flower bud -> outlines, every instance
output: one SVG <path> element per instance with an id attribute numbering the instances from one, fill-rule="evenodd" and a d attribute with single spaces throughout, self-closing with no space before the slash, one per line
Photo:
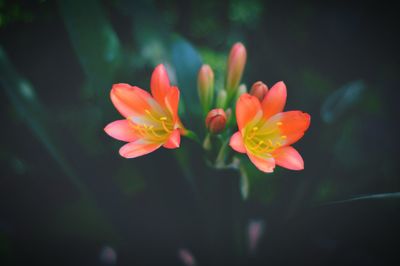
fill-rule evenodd
<path id="1" fill-rule="evenodd" d="M 263 82 L 259 81 L 257 81 L 257 82 L 253 84 L 250 91 L 250 95 L 254 96 L 259 99 L 260 102 L 262 102 L 268 91 L 268 87 Z"/>
<path id="2" fill-rule="evenodd" d="M 237 97 L 241 96 L 242 94 L 247 93 L 247 88 L 245 84 L 242 84 L 238 87 L 237 92 Z"/>
<path id="3" fill-rule="evenodd" d="M 242 43 L 235 43 L 232 48 L 228 60 L 226 82 L 226 89 L 228 93 L 228 98 L 231 99 L 236 95 L 236 90 L 240 82 L 244 69 L 246 63 L 247 53 L 245 48 Z"/>
<path id="4" fill-rule="evenodd" d="M 225 108 L 227 97 L 227 92 L 223 89 L 219 90 L 218 93 L 216 103 L 216 107 L 219 108 Z"/>
<path id="5" fill-rule="evenodd" d="M 227 117 L 223 109 L 219 108 L 218 109 L 214 109 L 212 110 L 208 113 L 205 121 L 207 129 L 213 134 L 217 134 L 223 131 L 225 128 L 227 120 Z"/>
<path id="6" fill-rule="evenodd" d="M 205 64 L 200 69 L 198 75 L 198 95 L 199 93 L 200 102 L 203 108 L 204 114 L 206 114 L 208 110 L 210 110 L 212 104 L 214 93 L 214 74 L 210 66 Z"/>

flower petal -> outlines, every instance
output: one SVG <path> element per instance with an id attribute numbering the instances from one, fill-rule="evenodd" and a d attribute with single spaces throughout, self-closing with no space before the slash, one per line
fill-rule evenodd
<path id="1" fill-rule="evenodd" d="M 272 173 L 275 167 L 275 163 L 274 158 L 271 157 L 263 158 L 255 156 L 249 153 L 248 154 L 248 155 L 253 164 L 260 170 L 267 173 Z"/>
<path id="2" fill-rule="evenodd" d="M 309 128 L 311 116 L 307 113 L 304 113 L 300 111 L 290 111 L 286 112 L 279 113 L 270 118 L 267 122 L 268 124 L 272 123 L 273 124 L 279 124 L 280 135 L 285 137 L 284 145 L 290 145 L 294 143 L 300 139 L 304 134 L 304 132 Z"/>
<path id="3" fill-rule="evenodd" d="M 175 129 L 171 134 L 169 138 L 165 144 L 162 146 L 169 149 L 174 149 L 179 147 L 180 145 L 180 134 L 179 129 Z"/>
<path id="4" fill-rule="evenodd" d="M 263 101 L 262 102 L 263 116 L 266 120 L 267 119 L 277 113 L 282 112 L 286 103 L 286 99 L 287 95 L 286 86 L 281 80 L 280 82 L 276 83 L 267 93 Z"/>
<path id="5" fill-rule="evenodd" d="M 129 158 L 135 158 L 152 152 L 159 148 L 162 144 L 150 142 L 145 140 L 140 139 L 133 142 L 131 142 L 126 144 L 120 148 L 119 152 L 122 157 Z"/>
<path id="6" fill-rule="evenodd" d="M 131 142 L 137 139 L 138 138 L 134 131 L 132 127 L 132 122 L 129 121 L 125 119 L 121 120 L 119 120 L 109 123 L 104 129 L 107 134 L 114 138 L 118 140 L 129 142 Z"/>
<path id="7" fill-rule="evenodd" d="M 174 124 L 177 120 L 178 112 L 178 108 L 179 102 L 180 92 L 178 88 L 174 86 L 173 86 L 171 87 L 170 87 L 169 91 L 166 95 L 165 99 L 164 99 L 166 107 L 171 114 L 173 118 Z"/>
<path id="8" fill-rule="evenodd" d="M 246 124 L 250 122 L 261 110 L 261 106 L 259 100 L 255 97 L 249 94 L 245 93 L 239 97 L 239 98 L 237 102 L 236 109 L 236 117 L 238 126 L 240 132 L 246 125 Z"/>
<path id="9" fill-rule="evenodd" d="M 153 96 L 159 104 L 163 105 L 165 104 L 164 100 L 170 89 L 170 83 L 169 79 L 168 74 L 164 65 L 160 64 L 155 69 L 152 74 L 151 81 L 151 91 Z"/>
<path id="10" fill-rule="evenodd" d="M 282 167 L 292 170 L 303 170 L 304 168 L 304 162 L 301 156 L 296 149 L 291 146 L 288 146 L 277 149 L 273 154 L 276 164 Z"/>
<path id="11" fill-rule="evenodd" d="M 119 84 L 114 84 L 110 93 L 111 99 L 113 103 L 116 108 L 124 117 L 128 117 L 143 114 L 145 110 L 150 108 L 149 101 L 153 100 L 152 99 L 151 95 L 147 92 L 137 87 L 131 86 L 128 84 L 121 83 Z"/>
<path id="12" fill-rule="evenodd" d="M 236 151 L 240 153 L 246 153 L 246 149 L 243 142 L 243 138 L 240 132 L 241 131 L 238 131 L 231 136 L 229 145 Z"/>

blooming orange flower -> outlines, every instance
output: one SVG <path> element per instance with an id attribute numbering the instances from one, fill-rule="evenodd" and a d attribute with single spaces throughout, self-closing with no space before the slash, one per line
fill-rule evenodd
<path id="1" fill-rule="evenodd" d="M 310 115 L 299 111 L 294 111 L 282 112 L 285 106 L 287 93 L 285 84 L 282 82 L 278 82 L 269 90 L 261 103 L 256 97 L 246 93 L 240 96 L 237 102 L 236 109 L 236 115 L 239 131 L 234 134 L 230 140 L 230 146 L 235 150 L 241 153 L 246 153 L 257 168 L 264 172 L 273 172 L 276 165 L 293 170 L 300 170 L 304 169 L 304 163 L 300 154 L 290 145 L 298 141 L 304 134 L 310 124 Z"/>
<path id="2" fill-rule="evenodd" d="M 133 158 L 147 154 L 156 150 L 161 146 L 171 149 L 178 148 L 180 144 L 180 136 L 183 129 L 182 125 L 178 116 L 178 111 L 179 97 L 180 93 L 178 88 L 170 85 L 167 71 L 163 65 L 158 65 L 153 72 L 151 79 L 151 95 L 146 91 L 138 87 L 122 83 L 113 85 L 110 96 L 113 103 L 116 108 L 125 118 L 125 119 L 115 121 L 107 125 L 104 129 L 107 134 L 114 138 L 128 143 L 121 147 L 119 151 L 120 155 L 126 158 Z"/>

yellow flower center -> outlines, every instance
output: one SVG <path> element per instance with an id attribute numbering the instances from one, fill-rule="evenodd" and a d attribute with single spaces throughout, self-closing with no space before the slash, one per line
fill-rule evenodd
<path id="1" fill-rule="evenodd" d="M 282 146 L 282 141 L 288 137 L 280 134 L 279 127 L 283 125 L 282 122 L 268 123 L 261 120 L 255 123 L 250 123 L 244 130 L 244 143 L 246 147 L 252 154 L 260 156 L 265 156 L 272 157 L 271 153 L 278 148 Z"/>
<path id="2" fill-rule="evenodd" d="M 146 109 L 145 112 L 146 116 L 130 118 L 133 123 L 133 127 L 135 131 L 141 138 L 149 140 L 153 142 L 157 142 L 161 143 L 166 141 L 174 129 L 174 125 L 173 120 L 171 116 L 163 113 L 160 113 L 154 110 L 150 110 Z"/>

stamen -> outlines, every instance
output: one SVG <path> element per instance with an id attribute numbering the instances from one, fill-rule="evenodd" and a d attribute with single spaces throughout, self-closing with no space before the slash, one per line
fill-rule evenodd
<path id="1" fill-rule="evenodd" d="M 263 143 L 264 145 L 264 141 L 260 140 L 256 146 L 255 145 L 254 149 L 258 149 Z"/>
<path id="2" fill-rule="evenodd" d="M 281 122 L 277 122 L 276 125 L 279 126 L 283 125 L 283 123 Z"/>
<path id="3" fill-rule="evenodd" d="M 250 136 L 249 134 L 246 138 L 250 140 L 251 139 L 253 138 L 256 133 L 256 132 L 259 128 L 256 126 L 254 126 L 251 130 Z"/>
<path id="4" fill-rule="evenodd" d="M 165 123 L 165 120 L 161 120 L 161 117 L 160 119 L 163 127 L 166 132 L 170 132 L 172 131 L 168 129 Z"/>
<path id="5" fill-rule="evenodd" d="M 145 136 L 147 135 L 145 130 L 144 132 L 142 128 L 140 125 L 135 125 L 136 130 L 137 130 L 140 135 Z"/>
<path id="6" fill-rule="evenodd" d="M 152 136 L 158 137 L 162 137 L 162 136 L 155 132 L 157 131 L 154 130 L 154 126 L 150 126 L 149 128 L 150 132 L 154 135 Z"/>
<path id="7" fill-rule="evenodd" d="M 148 109 L 145 109 L 145 113 L 154 121 L 159 122 L 159 118 L 158 120 Z"/>
<path id="8" fill-rule="evenodd" d="M 282 135 L 281 138 L 282 139 L 287 139 L 287 136 L 286 135 Z"/>

